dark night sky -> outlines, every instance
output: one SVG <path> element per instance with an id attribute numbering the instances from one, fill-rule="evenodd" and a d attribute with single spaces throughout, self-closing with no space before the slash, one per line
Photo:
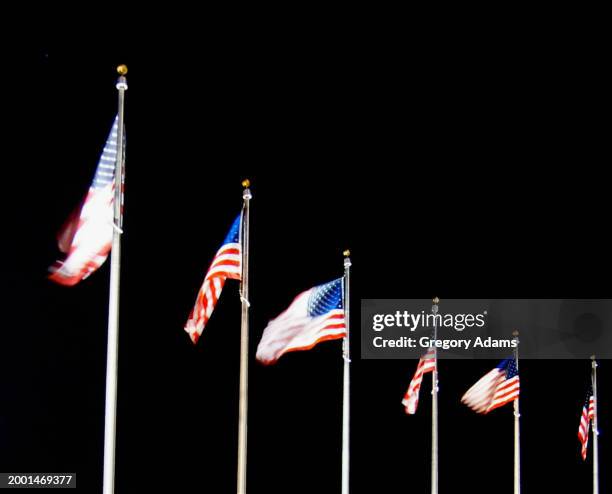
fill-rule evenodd
<path id="1" fill-rule="evenodd" d="M 488 47 L 481 41 L 469 46 L 403 46 L 383 36 L 374 43 L 335 39 L 259 36 L 238 41 L 230 32 L 214 42 L 177 39 L 122 49 L 79 50 L 76 43 L 49 44 L 18 55 L 21 85 L 8 99 L 6 116 L 16 129 L 5 191 L 9 192 L 6 308 L 0 346 L 0 471 L 74 471 L 82 492 L 100 493 L 109 263 L 75 288 L 56 287 L 45 279 L 47 267 L 57 258 L 54 234 L 87 189 L 116 108 L 115 65 L 128 63 L 126 208 L 122 280 L 118 413 L 117 493 L 133 493 L 159 487 L 178 493 L 235 493 L 239 326 L 238 285 L 230 281 L 202 338 L 194 348 L 182 328 L 209 263 L 241 205 L 241 178 L 252 180 L 252 309 L 248 486 L 251 493 L 340 492 L 341 343 L 328 342 L 311 351 L 288 355 L 272 368 L 256 365 L 253 353 L 267 320 L 281 312 L 299 291 L 342 275 L 342 249 L 353 250 L 353 308 L 364 298 L 612 297 L 609 228 L 609 186 L 598 171 L 607 137 L 601 124 L 601 79 L 587 59 L 567 47 L 513 52 L 519 47 Z M 361 361 L 355 337 L 352 382 L 352 492 L 427 492 L 429 481 L 429 398 L 424 391 L 417 416 L 405 417 L 400 401 L 417 361 Z M 589 376 L 588 361 L 522 361 L 521 366 L 524 491 L 588 492 L 592 463 L 580 461 L 576 427 Z M 496 363 L 487 361 L 445 362 L 440 363 L 440 480 L 441 492 L 512 493 L 512 410 L 508 407 L 480 417 L 458 403 L 463 392 Z M 601 492 L 607 492 L 612 374 L 608 360 L 600 366 Z M 359 314 L 352 313 L 353 329 L 358 332 Z"/>

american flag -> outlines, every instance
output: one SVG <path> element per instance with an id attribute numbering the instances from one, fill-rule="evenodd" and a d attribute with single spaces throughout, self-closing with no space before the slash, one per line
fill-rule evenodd
<path id="1" fill-rule="evenodd" d="M 285 311 L 276 318 L 269 322 L 263 333 L 262 338 L 258 346 L 256 356 L 257 360 L 267 365 L 275 363 L 284 353 L 311 349 L 320 342 L 342 338 L 346 336 L 345 316 L 343 306 L 343 277 L 331 282 L 314 287 L 299 294 Z"/>
<path id="2" fill-rule="evenodd" d="M 111 248 L 113 227 L 114 179 L 117 157 L 117 136 L 118 118 L 116 117 L 100 158 L 93 181 L 84 200 L 70 216 L 58 234 L 58 248 L 68 256 L 62 261 L 58 261 L 49 268 L 50 274 L 49 279 L 62 285 L 71 286 L 76 284 L 99 268 L 105 261 Z"/>
<path id="3" fill-rule="evenodd" d="M 184 328 L 189 335 L 194 344 L 198 341 L 210 317 L 221 294 L 224 284 L 227 279 L 241 280 L 242 251 L 241 246 L 241 235 L 242 215 L 238 215 L 234 221 L 223 243 L 217 252 L 206 274 L 195 303 Z"/>
<path id="4" fill-rule="evenodd" d="M 411 415 L 415 414 L 418 406 L 419 394 L 424 374 L 429 373 L 434 371 L 436 367 L 436 358 L 435 349 L 431 347 L 425 355 L 420 358 L 416 371 L 403 398 L 402 403 L 405 407 L 405 412 Z"/>
<path id="5" fill-rule="evenodd" d="M 586 460 L 589 434 L 590 422 L 595 418 L 595 405 L 592 387 L 590 387 L 586 397 L 582 411 L 578 433 L 578 437 L 581 444 L 581 455 L 584 460 Z"/>
<path id="6" fill-rule="evenodd" d="M 520 390 L 520 383 L 516 360 L 513 358 L 504 360 L 495 368 L 483 377 L 464 394 L 461 401 L 476 412 L 485 414 L 518 398 Z"/>

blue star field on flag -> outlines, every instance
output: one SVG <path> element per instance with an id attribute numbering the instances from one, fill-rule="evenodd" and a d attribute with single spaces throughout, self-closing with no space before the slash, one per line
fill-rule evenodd
<path id="1" fill-rule="evenodd" d="M 501 370 L 505 370 L 506 374 L 506 380 L 508 380 L 519 374 L 518 372 L 515 359 L 505 359 L 496 367 Z"/>
<path id="2" fill-rule="evenodd" d="M 236 218 L 232 224 L 229 231 L 224 240 L 222 245 L 233 243 L 238 243 L 240 236 L 240 229 L 242 216 L 240 213 Z"/>
<path id="3" fill-rule="evenodd" d="M 310 296 L 308 303 L 308 317 L 314 317 L 322 315 L 334 309 L 342 309 L 342 277 L 331 282 L 315 287 Z"/>

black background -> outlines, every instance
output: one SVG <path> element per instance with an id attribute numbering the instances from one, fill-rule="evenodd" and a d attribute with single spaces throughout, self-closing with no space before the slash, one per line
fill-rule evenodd
<path id="1" fill-rule="evenodd" d="M 609 183 L 600 166 L 609 163 L 604 90 L 596 56 L 559 40 L 517 46 L 515 38 L 491 47 L 488 37 L 435 44 L 435 36 L 409 43 L 400 36 L 324 36 L 315 29 L 292 33 L 290 27 L 282 33 L 229 31 L 187 40 L 173 35 L 120 47 L 109 38 L 106 48 L 86 48 L 75 38 L 62 43 L 48 42 L 15 54 L 15 85 L 7 95 L 5 117 L 13 130 L 5 157 L 6 304 L 0 347 L 0 471 L 76 471 L 81 492 L 101 491 L 107 307 L 109 263 L 75 288 L 57 287 L 46 280 L 46 269 L 58 256 L 53 236 L 87 188 L 116 109 L 115 66 L 128 63 L 126 212 L 122 270 L 116 492 L 130 493 L 159 488 L 173 492 L 235 493 L 239 328 L 237 284 L 230 281 L 201 340 L 193 347 L 182 328 L 210 261 L 241 205 L 241 179 L 252 179 L 251 342 L 248 487 L 250 493 L 340 492 L 342 359 L 340 342 L 326 342 L 313 350 L 289 355 L 269 369 L 254 363 L 254 351 L 266 322 L 285 308 L 298 292 L 342 275 L 342 249 L 351 247 L 353 263 L 352 301 L 356 309 L 360 298 L 610 297 Z M 400 403 L 417 361 L 360 361 L 357 337 L 353 340 L 351 478 L 353 492 L 427 492 L 429 484 L 430 401 L 424 389 L 417 416 L 407 418 Z M 576 429 L 590 374 L 588 361 L 521 361 L 523 482 L 527 493 L 545 488 L 562 492 L 590 490 L 592 460 L 581 461 Z M 458 403 L 463 392 L 496 363 L 479 361 L 440 363 L 440 491 L 512 493 L 513 421 L 510 406 L 480 417 Z M 601 493 L 609 486 L 610 369 L 607 360 L 600 365 Z M 359 324 L 357 309 L 352 315 L 355 329 Z"/>

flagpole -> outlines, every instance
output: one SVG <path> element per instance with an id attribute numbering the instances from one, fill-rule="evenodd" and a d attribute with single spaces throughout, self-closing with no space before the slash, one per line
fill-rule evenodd
<path id="1" fill-rule="evenodd" d="M 103 477 L 103 494 L 114 494 L 115 466 L 116 418 L 117 384 L 118 344 L 119 314 L 120 273 L 121 241 L 122 232 L 120 228 L 121 215 L 122 181 L 125 166 L 123 151 L 124 127 L 124 104 L 125 92 L 128 86 L 126 78 L 127 68 L 124 64 L 116 68 L 119 76 L 116 86 L 118 93 L 117 154 L 114 181 L 114 219 L 111 255 L 111 266 L 109 300 L 107 354 L 106 379 L 105 414 Z"/>
<path id="2" fill-rule="evenodd" d="M 351 263 L 349 250 L 344 250 L 344 273 L 343 296 L 343 304 L 345 316 L 346 335 L 343 342 L 343 358 L 344 362 L 343 377 L 343 402 L 342 455 L 342 494 L 349 494 L 350 450 L 350 271 Z"/>
<path id="3" fill-rule="evenodd" d="M 243 212 L 241 230 L 242 268 L 241 284 L 240 289 L 242 309 L 241 324 L 240 369 L 239 400 L 238 458 L 237 475 L 237 494 L 246 494 L 247 470 L 247 426 L 248 404 L 248 365 L 249 343 L 249 267 L 249 207 L 252 196 L 250 189 L 250 181 L 247 179 L 242 182 L 243 189 Z"/>
<path id="4" fill-rule="evenodd" d="M 435 365 L 432 374 L 432 446 L 431 469 L 431 494 L 438 494 L 438 373 L 437 348 L 434 352 Z M 432 312 L 434 315 L 434 331 L 433 338 L 435 342 L 437 338 L 437 319 L 439 299 L 440 298 L 436 297 L 432 300 Z"/>
<path id="5" fill-rule="evenodd" d="M 519 398 L 518 395 L 513 404 L 514 408 L 514 494 L 520 494 L 521 490 L 520 483 L 520 417 Z M 516 370 L 519 371 L 519 355 L 518 351 L 519 337 L 519 332 L 515 330 L 513 336 L 516 342 L 515 353 Z"/>
<path id="6" fill-rule="evenodd" d="M 592 383 L 594 412 L 593 421 L 593 494 L 599 494 L 599 475 L 598 452 L 598 437 L 599 433 L 598 428 L 598 414 L 597 381 L 597 369 L 598 365 L 594 354 L 591 358 L 592 360 Z"/>

